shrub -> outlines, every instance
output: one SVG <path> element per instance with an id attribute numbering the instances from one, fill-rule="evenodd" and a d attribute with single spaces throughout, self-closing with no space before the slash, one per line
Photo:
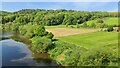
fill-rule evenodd
<path id="1" fill-rule="evenodd" d="M 87 23 L 85 21 L 82 26 L 82 27 L 86 27 L 84 28 L 88 27 Z"/>
<path id="2" fill-rule="evenodd" d="M 47 34 L 46 37 L 50 39 L 52 39 L 54 36 L 51 32 Z"/>
<path id="3" fill-rule="evenodd" d="M 6 23 L 5 26 L 5 30 L 9 31 L 12 30 L 11 27 L 12 23 L 10 22 L 8 23 Z"/>
<path id="4" fill-rule="evenodd" d="M 70 26 L 69 25 L 69 23 L 66 23 L 66 27 Z"/>
<path id="5" fill-rule="evenodd" d="M 77 22 L 76 24 L 77 28 L 80 28 L 79 24 Z"/>
<path id="6" fill-rule="evenodd" d="M 100 28 L 107 28 L 109 26 L 107 24 L 103 23 L 101 25 L 100 23 Z"/>
<path id="7" fill-rule="evenodd" d="M 118 55 L 116 50 L 116 52 L 111 50 L 112 49 L 106 48 L 108 49 L 104 48 L 97 49 L 99 48 L 95 49 L 89 50 L 88 51 L 83 53 L 80 58 L 78 63 L 78 67 L 80 65 L 84 65 L 82 66 L 86 65 L 90 66 L 88 65 L 92 66 L 94 65 L 97 66 L 106 66 L 113 65 L 110 63 L 114 63 L 114 65 L 117 65 L 118 63 Z"/>
<path id="8" fill-rule="evenodd" d="M 96 23 L 104 23 L 104 21 L 100 19 L 96 21 L 98 22 Z"/>
<path id="9" fill-rule="evenodd" d="M 19 25 L 19 33 L 23 35 L 25 35 L 27 31 L 22 24 L 20 27 Z"/>
<path id="10" fill-rule="evenodd" d="M 95 23 L 91 23 L 90 27 L 95 28 L 96 26 L 96 24 Z"/>
<path id="11" fill-rule="evenodd" d="M 74 28 L 74 26 L 69 26 L 72 28 Z"/>
<path id="12" fill-rule="evenodd" d="M 32 50 L 39 53 L 42 52 L 47 52 L 50 46 L 51 48 L 52 44 L 52 40 L 45 37 L 36 36 L 31 39 L 33 45 L 32 46 Z"/>
<path id="13" fill-rule="evenodd" d="M 40 37 L 47 35 L 47 33 L 49 32 L 45 31 L 45 27 L 43 25 L 39 25 L 34 31 L 35 36 L 42 36 Z"/>
<path id="14" fill-rule="evenodd" d="M 113 27 L 117 27 L 119 26 L 114 24 Z"/>
<path id="15" fill-rule="evenodd" d="M 108 32 L 110 32 L 114 30 L 113 27 L 114 26 L 109 26 L 107 29 Z"/>

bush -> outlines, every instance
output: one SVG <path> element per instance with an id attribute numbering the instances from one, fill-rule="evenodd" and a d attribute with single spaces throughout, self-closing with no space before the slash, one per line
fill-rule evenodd
<path id="1" fill-rule="evenodd" d="M 69 23 L 66 23 L 66 27 L 70 26 L 69 25 Z"/>
<path id="2" fill-rule="evenodd" d="M 50 46 L 51 48 L 52 44 L 52 40 L 45 37 L 36 36 L 31 39 L 33 45 L 32 46 L 32 50 L 39 53 L 42 52 L 47 52 Z"/>
<path id="3" fill-rule="evenodd" d="M 114 30 L 113 27 L 114 26 L 109 26 L 107 29 L 108 32 L 110 32 Z"/>
<path id="4" fill-rule="evenodd" d="M 74 28 L 74 26 L 69 26 L 72 28 Z"/>
<path id="5" fill-rule="evenodd" d="M 104 21 L 100 19 L 96 21 L 98 22 L 96 23 L 104 23 Z"/>
<path id="6" fill-rule="evenodd" d="M 45 31 L 45 27 L 43 25 L 39 25 L 34 31 L 35 36 L 42 36 L 40 37 L 47 35 L 47 33 L 49 32 Z"/>
<path id="7" fill-rule="evenodd" d="M 46 38 L 52 39 L 54 36 L 51 32 L 46 35 L 48 37 Z"/>
<path id="8" fill-rule="evenodd" d="M 107 24 L 103 23 L 101 25 L 100 23 L 100 28 L 107 28 L 109 26 Z"/>
<path id="9" fill-rule="evenodd" d="M 85 21 L 82 26 L 83 27 L 85 28 L 89 26 L 87 24 Z"/>
<path id="10" fill-rule="evenodd" d="M 79 24 L 77 23 L 76 22 L 76 27 L 79 28 L 80 28 Z"/>
<path id="11" fill-rule="evenodd" d="M 96 26 L 96 24 L 95 23 L 91 23 L 90 27 L 95 28 Z"/>
<path id="12" fill-rule="evenodd" d="M 18 32 L 20 24 L 16 23 L 12 23 L 11 27 L 12 31 Z"/>
<path id="13" fill-rule="evenodd" d="M 92 66 L 95 65 L 95 66 L 110 66 L 111 65 L 112 66 L 112 64 L 117 65 L 118 64 L 118 54 L 117 51 L 116 52 L 108 48 L 105 48 L 106 47 L 98 49 L 97 47 L 96 49 L 93 49 L 92 50 L 90 49 L 90 50 L 88 50 L 88 51 L 83 53 L 81 56 L 78 63 L 78 66 L 82 65 L 83 67 L 84 65 L 88 65 L 89 66 L 89 65 Z M 111 64 L 111 63 L 113 63 Z"/>
<path id="14" fill-rule="evenodd" d="M 117 27 L 119 26 L 114 24 L 113 27 Z"/>
<path id="15" fill-rule="evenodd" d="M 9 23 L 5 23 L 5 30 L 9 31 L 13 29 L 11 27 L 12 23 L 10 21 Z"/>
<path id="16" fill-rule="evenodd" d="M 20 27 L 19 25 L 19 33 L 23 35 L 25 35 L 27 31 L 22 24 Z"/>
<path id="17" fill-rule="evenodd" d="M 79 47 L 73 44 L 68 43 L 66 42 L 58 41 L 56 42 L 55 43 L 55 48 L 50 51 L 50 56 L 56 60 L 56 62 L 57 60 L 59 64 L 65 65 L 69 66 L 67 65 L 72 66 L 76 66 L 78 62 L 78 60 L 81 54 L 85 52 L 87 50 L 84 48 L 79 46 Z M 64 59 L 59 59 L 61 57 Z"/>

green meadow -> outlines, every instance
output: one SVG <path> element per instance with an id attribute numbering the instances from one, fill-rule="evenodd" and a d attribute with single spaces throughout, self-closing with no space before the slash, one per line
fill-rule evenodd
<path id="1" fill-rule="evenodd" d="M 103 20 L 105 24 L 110 25 L 118 25 L 118 18 L 116 17 L 108 17 L 101 19 Z M 94 20 L 92 20 L 85 22 L 88 24 L 86 25 L 91 25 L 91 23 L 97 23 L 97 21 L 98 19 Z M 82 24 L 81 23 L 81 25 L 82 25 Z"/>
<path id="2" fill-rule="evenodd" d="M 118 33 L 116 32 L 93 32 L 95 33 L 90 33 L 81 35 L 81 34 L 69 36 L 64 37 L 60 37 L 60 41 L 61 40 L 68 42 L 72 44 L 74 44 L 88 48 L 91 47 L 103 46 L 107 45 L 107 46 L 111 45 L 115 46 L 118 45 Z"/>

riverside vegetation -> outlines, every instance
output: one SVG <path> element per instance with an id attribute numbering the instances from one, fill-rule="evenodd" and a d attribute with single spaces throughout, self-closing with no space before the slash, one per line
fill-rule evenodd
<path id="1" fill-rule="evenodd" d="M 1 17 L 2 17 L 1 20 L 2 23 L 0 25 L 2 30 L 4 30 L 16 32 L 27 37 L 31 40 L 32 43 L 31 48 L 33 52 L 37 52 L 38 53 L 42 52 L 46 52 L 50 53 L 51 58 L 52 58 L 58 62 L 58 64 L 60 64 L 64 66 L 117 66 L 120 58 L 118 55 L 118 33 L 115 31 L 114 30 L 115 27 L 119 27 L 120 26 L 117 21 L 118 12 L 85 12 L 70 10 L 60 9 L 62 10 L 55 10 L 31 9 L 25 9 L 23 10 L 18 11 L 11 13 L 12 12 L 0 11 L 2 12 Z M 64 28 L 78 29 L 85 28 L 82 30 L 87 29 L 103 29 L 99 32 L 97 31 L 93 33 L 91 33 L 81 34 L 63 37 L 54 37 L 53 33 L 48 31 L 50 30 L 48 29 L 52 28 L 54 29 L 58 28 L 58 25 L 61 25 L 63 29 Z M 47 32 L 45 28 L 45 26 L 48 30 Z M 111 19 L 113 22 L 112 24 Z M 114 21 L 113 20 L 116 20 L 116 22 Z M 109 22 L 108 20 L 109 18 Z"/>

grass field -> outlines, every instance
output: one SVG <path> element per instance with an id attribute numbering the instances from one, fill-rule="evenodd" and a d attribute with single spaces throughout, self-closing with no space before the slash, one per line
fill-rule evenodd
<path id="1" fill-rule="evenodd" d="M 116 17 L 109 17 L 102 19 L 104 22 L 105 23 L 108 25 L 118 25 L 118 18 Z M 85 22 L 89 25 L 91 25 L 91 23 L 96 23 L 97 20 L 93 20 Z"/>
<path id="2" fill-rule="evenodd" d="M 112 31 L 114 32 L 103 32 L 97 31 L 100 29 L 98 28 L 85 28 L 79 27 L 81 28 L 76 28 L 76 25 L 72 25 L 73 26 L 75 27 L 73 28 L 71 28 L 71 25 L 68 27 L 67 27 L 64 25 L 60 25 L 56 26 L 46 26 L 46 30 L 53 33 L 56 38 L 58 38 L 57 44 L 56 42 L 55 42 L 57 45 L 54 50 L 50 51 L 51 55 L 51 57 L 55 59 L 58 62 L 63 65 L 68 65 L 68 63 L 72 63 L 69 65 L 71 65 L 75 62 L 73 62 L 75 57 L 78 56 L 76 57 L 80 56 L 77 60 L 81 60 L 81 59 L 85 61 L 82 61 L 82 63 L 88 61 L 86 62 L 91 62 L 92 60 L 92 64 L 94 61 L 96 65 L 96 60 L 101 63 L 101 60 L 105 60 L 103 59 L 106 57 L 109 58 L 110 61 L 114 59 L 115 60 L 119 59 L 118 58 L 118 32 Z M 106 18 L 104 19 L 104 23 L 105 23 L 109 25 L 117 25 L 118 21 L 117 23 L 117 18 Z M 90 25 L 92 23 L 96 22 L 96 20 L 91 20 L 93 21 L 89 21 L 86 23 Z M 117 65 L 117 63 L 113 61 L 114 63 L 112 64 Z M 108 57 L 112 57 L 110 56 L 114 56 L 113 59 Z M 79 64 L 80 61 L 78 61 Z M 78 64 L 77 64 L 78 66 L 80 65 Z M 83 57 L 85 58 L 80 58 Z M 105 57 L 103 56 L 105 55 Z"/>
<path id="3" fill-rule="evenodd" d="M 105 45 L 110 46 L 117 46 L 118 44 L 118 33 L 116 32 L 96 32 L 92 33 L 85 34 L 79 35 L 81 34 L 77 35 L 62 37 L 58 38 L 63 41 L 70 42 L 68 43 L 74 44 L 85 47 L 87 48 L 92 47 L 107 46 Z"/>
<path id="4" fill-rule="evenodd" d="M 46 26 L 47 29 L 46 30 L 53 33 L 56 38 L 57 36 L 60 40 L 68 42 L 72 44 L 74 44 L 86 47 L 88 48 L 89 47 L 95 47 L 93 46 L 97 47 L 102 46 L 107 46 L 105 45 L 110 46 L 118 45 L 118 33 L 116 32 L 98 32 L 99 29 L 86 28 L 73 28 L 67 27 L 64 25 L 59 25 L 57 26 Z M 108 18 L 109 17 L 102 19 L 105 21 L 103 22 L 109 25 L 118 25 L 118 18 L 116 17 L 110 17 Z M 98 20 L 91 20 L 93 21 L 88 21 L 87 24 L 91 25 L 90 24 L 95 22 Z M 75 27 L 75 25 L 73 26 Z"/>

